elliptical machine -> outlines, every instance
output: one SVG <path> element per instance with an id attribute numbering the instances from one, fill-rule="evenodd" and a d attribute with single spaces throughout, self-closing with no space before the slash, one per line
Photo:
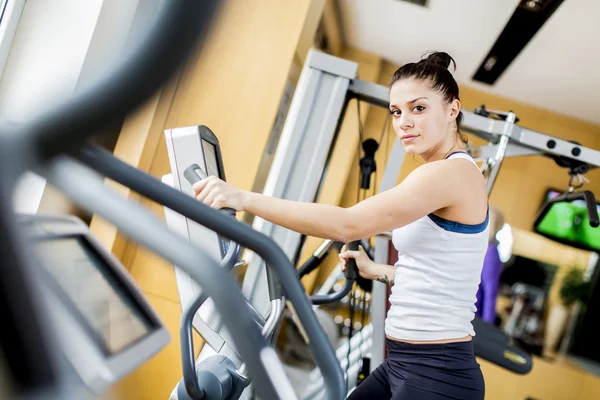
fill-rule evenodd
<path id="1" fill-rule="evenodd" d="M 204 399 L 238 399 L 250 383 L 244 361 L 231 343 L 230 334 L 221 324 L 219 316 L 213 309 L 201 288 L 191 282 L 183 271 L 176 270 L 180 301 L 183 312 L 180 329 L 183 377 L 171 394 L 171 400 Z M 207 127 L 202 125 L 170 129 L 164 132 L 171 163 L 171 173 L 162 177 L 163 182 L 186 195 L 193 196 L 193 184 L 210 175 L 226 180 L 218 137 Z M 208 227 L 178 213 L 177 210 L 165 205 L 164 210 L 167 223 L 170 229 L 206 250 L 216 259 L 221 258 L 220 266 L 228 273 L 244 263 L 239 261 L 241 246 L 216 233 Z M 280 325 L 286 303 L 280 284 L 269 267 L 266 271 L 271 309 L 257 310 L 248 302 L 247 307 L 262 335 L 271 344 Z M 349 293 L 359 274 L 354 262 L 345 273 L 346 281 L 340 291 L 310 296 L 309 301 L 315 305 L 337 302 Z M 194 328 L 206 341 L 195 363 L 192 337 Z M 235 221 L 235 210 L 225 209 L 219 211 Z M 308 269 L 306 265 L 298 271 L 297 283 Z M 358 244 L 349 244 L 354 248 Z"/>

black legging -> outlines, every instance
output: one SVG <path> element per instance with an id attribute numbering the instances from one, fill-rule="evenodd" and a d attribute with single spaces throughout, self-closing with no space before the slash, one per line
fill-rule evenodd
<path id="1" fill-rule="evenodd" d="M 386 360 L 363 381 L 349 396 L 347 400 L 360 400 L 364 399 L 375 400 L 396 400 L 445 399 L 478 400 L 484 399 L 485 387 L 483 376 L 474 354 L 472 341 L 441 344 L 414 344 L 386 339 L 388 354 Z"/>

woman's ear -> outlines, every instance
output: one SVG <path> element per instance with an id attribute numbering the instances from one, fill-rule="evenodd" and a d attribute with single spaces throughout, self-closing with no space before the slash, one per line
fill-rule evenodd
<path id="1" fill-rule="evenodd" d="M 457 99 L 455 99 L 451 102 L 450 107 L 450 116 L 453 120 L 457 118 L 461 110 L 461 104 L 459 100 Z"/>

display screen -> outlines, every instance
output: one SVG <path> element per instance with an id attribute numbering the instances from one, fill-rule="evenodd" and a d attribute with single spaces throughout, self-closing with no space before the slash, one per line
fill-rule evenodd
<path id="1" fill-rule="evenodd" d="M 111 268 L 107 267 L 104 260 L 98 255 L 83 237 L 75 236 L 40 241 L 36 243 L 36 248 L 43 265 L 64 292 L 75 308 L 87 323 L 93 333 L 101 343 L 106 353 L 113 354 L 121 350 L 151 332 L 153 325 L 149 318 L 130 294 Z"/>
<path id="2" fill-rule="evenodd" d="M 208 176 L 214 176 L 222 178 L 219 173 L 217 155 L 215 146 L 205 140 L 201 140 L 203 149 L 206 167 L 206 171 Z"/>
<path id="3" fill-rule="evenodd" d="M 540 223 L 535 227 L 535 231 L 545 236 L 555 240 L 578 248 L 595 251 L 600 251 L 600 227 L 595 228 L 590 225 L 586 205 L 582 199 L 570 202 L 564 202 L 554 203 L 549 211 Z M 553 190 L 549 190 L 546 195 L 546 200 L 559 196 L 561 192 Z M 600 214 L 600 206 L 596 206 Z"/>

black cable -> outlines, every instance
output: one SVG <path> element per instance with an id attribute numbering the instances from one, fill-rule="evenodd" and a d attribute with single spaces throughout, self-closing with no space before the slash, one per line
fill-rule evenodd
<path id="1" fill-rule="evenodd" d="M 363 141 L 363 128 L 361 115 L 360 108 L 360 100 L 356 99 L 357 107 L 358 120 L 359 134 L 359 147 L 360 149 L 360 145 Z"/>
<path id="2" fill-rule="evenodd" d="M 384 122 L 379 142 L 381 146 L 383 141 L 385 137 L 385 160 L 384 165 L 388 166 L 387 165 L 389 158 L 389 139 L 388 135 L 389 129 L 389 117 L 386 112 Z M 375 174 L 374 191 L 373 190 L 374 195 L 377 194 L 377 185 L 378 181 L 377 176 L 377 170 L 375 170 Z"/>
<path id="3" fill-rule="evenodd" d="M 362 291 L 362 295 L 361 297 L 362 301 L 362 305 L 360 306 L 361 312 L 361 326 L 357 333 L 358 334 L 360 334 L 360 340 L 358 345 L 359 353 L 359 358 L 362 362 L 362 347 L 364 343 L 364 335 L 362 334 L 362 330 L 364 329 L 366 313 L 366 309 L 365 305 L 366 299 L 366 292 Z M 359 370 L 360 372 L 360 368 L 359 366 Z M 362 368 L 362 363 L 361 365 Z"/>
<path id="4" fill-rule="evenodd" d="M 363 338 L 362 331 L 364 328 L 366 320 L 366 292 L 362 291 L 362 299 L 361 318 L 361 330 L 360 328 L 361 334 L 361 346 L 362 348 Z"/>
<path id="5" fill-rule="evenodd" d="M 355 306 L 354 302 L 355 292 L 355 288 L 354 285 L 350 294 L 349 307 L 349 313 L 350 323 L 348 335 L 348 341 L 347 362 L 345 374 L 346 378 L 346 391 L 350 390 L 348 385 L 349 377 L 350 357 L 351 353 L 351 340 L 352 340 L 354 308 Z"/>

